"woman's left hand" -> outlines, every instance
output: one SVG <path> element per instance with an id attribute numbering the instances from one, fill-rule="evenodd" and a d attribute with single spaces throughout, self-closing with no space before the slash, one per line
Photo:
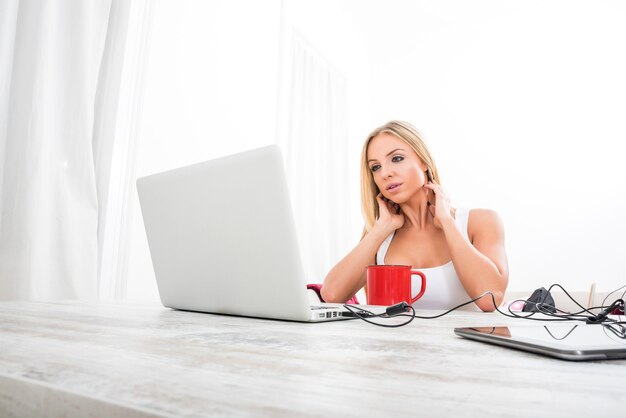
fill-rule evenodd
<path id="1" fill-rule="evenodd" d="M 434 198 L 430 196 L 428 200 L 430 203 L 429 210 L 434 219 L 434 223 L 437 228 L 443 228 L 443 223 L 453 219 L 451 212 L 450 201 L 449 199 L 439 184 L 431 182 L 428 182 L 423 186 L 433 192 Z"/>

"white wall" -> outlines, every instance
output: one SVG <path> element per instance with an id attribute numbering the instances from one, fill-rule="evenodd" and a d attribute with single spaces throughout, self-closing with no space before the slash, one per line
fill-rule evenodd
<path id="1" fill-rule="evenodd" d="M 311 1 L 189 1 L 156 3 L 138 175 L 147 174 L 274 142 L 281 106 L 280 23 L 292 26 L 348 79 L 349 126 L 351 189 L 347 196 L 353 214 L 346 222 L 356 244 L 362 224 L 358 196 L 358 155 L 362 141 L 371 129 L 390 119 L 405 119 L 422 130 L 435 157 L 448 195 L 460 206 L 495 208 L 504 219 L 511 272 L 511 290 L 529 290 L 559 281 L 571 289 L 586 290 L 594 280 L 600 291 L 620 287 L 626 276 L 626 266 L 620 259 L 626 252 L 626 192 L 626 169 L 620 163 L 625 135 L 626 59 L 623 53 L 626 39 L 626 3 L 619 1 L 511 1 L 507 0 L 385 1 L 363 0 Z M 128 297 L 157 295 L 141 221 L 137 216 Z"/>
<path id="2" fill-rule="evenodd" d="M 300 241 L 305 276 L 309 282 L 322 282 L 327 273 L 359 240 L 362 229 L 358 178 L 360 153 L 364 131 L 371 128 L 365 117 L 369 109 L 369 74 L 367 45 L 362 39 L 358 22 L 353 21 L 351 13 L 334 0 L 321 0 L 305 2 L 298 0 L 283 0 L 282 4 L 281 33 L 281 56 L 277 134 L 278 144 L 286 150 L 287 168 L 293 208 Z M 345 107 L 337 103 L 333 106 L 324 102 L 329 108 L 334 108 L 331 120 L 324 120 L 325 116 L 311 110 L 306 122 L 301 121 L 296 131 L 304 134 L 298 138 L 287 138 L 290 114 L 322 105 L 321 98 L 329 93 L 318 85 L 319 91 L 308 96 L 302 92 L 317 85 L 313 80 L 305 90 L 292 86 L 294 38 L 312 49 L 311 54 L 325 68 L 330 68 L 325 83 L 333 84 L 339 80 L 345 80 Z M 335 85 L 333 93 L 336 102 L 344 103 L 344 90 Z M 315 73 L 310 65 L 299 70 L 298 81 Z M 307 122 L 322 125 L 318 129 L 328 136 L 319 136 L 306 126 Z M 289 144 L 294 141 L 316 141 L 315 144 Z M 298 100 L 289 100 L 289 94 L 298 96 Z M 298 165 L 297 175 L 289 168 Z M 307 101 L 307 106 L 297 104 L 302 100 Z M 333 128 L 328 132 L 322 131 L 329 126 Z M 337 134 L 336 139 L 329 132 Z"/>
<path id="3" fill-rule="evenodd" d="M 510 290 L 530 289 L 560 281 L 573 289 L 586 290 L 593 281 L 603 290 L 620 287 L 625 281 L 626 227 L 626 166 L 621 161 L 624 153 L 626 98 L 626 4 L 618 1 L 495 1 L 387 2 L 383 10 L 374 2 L 361 6 L 362 21 L 370 23 L 364 32 L 372 47 L 372 121 L 382 122 L 392 118 L 406 119 L 425 132 L 449 195 L 460 206 L 495 208 L 504 219 L 511 273 Z"/>
<path id="4" fill-rule="evenodd" d="M 145 89 L 146 93 L 140 138 L 137 174 L 138 177 L 274 143 L 275 137 L 278 72 L 280 1 L 276 0 L 259 2 L 251 0 L 171 1 L 163 0 L 156 2 Z M 155 299 L 158 295 L 138 202 L 135 194 L 133 231 L 128 281 L 127 297 L 134 299 L 142 298 Z"/>

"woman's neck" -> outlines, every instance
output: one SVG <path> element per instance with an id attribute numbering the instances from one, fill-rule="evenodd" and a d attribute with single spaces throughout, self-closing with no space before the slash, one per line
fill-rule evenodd
<path id="1" fill-rule="evenodd" d="M 405 218 L 405 222 L 403 228 L 410 229 L 425 230 L 428 226 L 432 226 L 434 219 L 429 210 L 429 204 L 426 189 L 422 189 L 410 199 L 400 205 L 400 207 Z"/>

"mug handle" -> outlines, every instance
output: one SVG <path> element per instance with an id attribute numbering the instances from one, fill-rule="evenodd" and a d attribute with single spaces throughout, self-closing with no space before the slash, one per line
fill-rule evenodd
<path id="1" fill-rule="evenodd" d="M 411 299 L 411 304 L 415 302 L 422 297 L 426 289 L 426 278 L 424 274 L 422 272 L 415 269 L 411 269 L 411 274 L 414 275 L 419 275 L 421 278 L 421 289 L 418 295 Z"/>

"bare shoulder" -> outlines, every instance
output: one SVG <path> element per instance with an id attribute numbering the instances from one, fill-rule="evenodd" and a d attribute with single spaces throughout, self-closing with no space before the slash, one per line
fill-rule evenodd
<path id="1" fill-rule="evenodd" d="M 468 232 L 472 241 L 474 237 L 494 234 L 499 235 L 503 235 L 504 231 L 504 227 L 501 218 L 497 212 L 493 210 L 477 208 L 470 210 L 468 220 Z"/>

